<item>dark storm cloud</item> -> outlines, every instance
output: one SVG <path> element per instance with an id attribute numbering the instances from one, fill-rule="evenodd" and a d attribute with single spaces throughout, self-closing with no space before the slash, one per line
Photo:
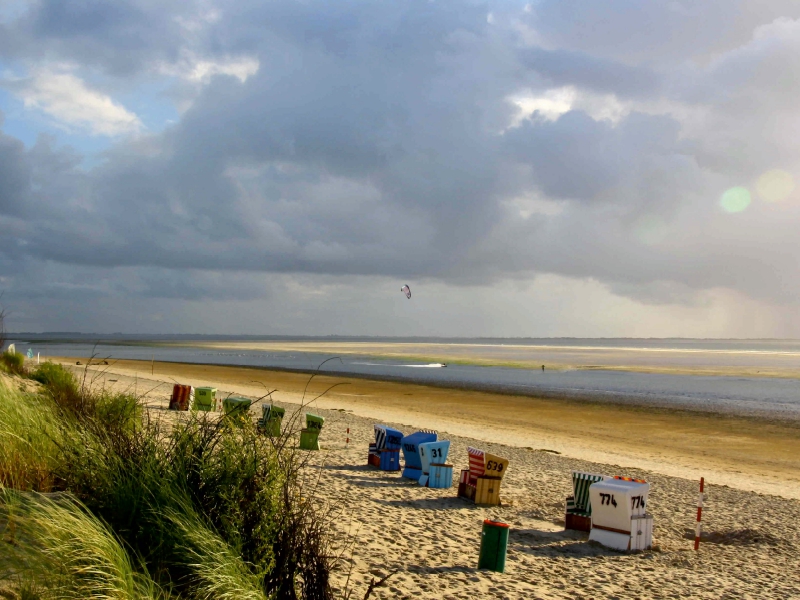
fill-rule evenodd
<path id="1" fill-rule="evenodd" d="M 504 5 L 463 2 L 347 2 L 191 4 L 37 2 L 16 21 L 5 24 L 4 59 L 32 65 L 59 57 L 102 79 L 106 90 L 129 89 L 131 79 L 181 71 L 187 53 L 213 64 L 241 55 L 259 60 L 258 72 L 247 77 L 219 74 L 189 83 L 192 105 L 167 130 L 117 142 L 92 169 L 83 170 L 76 153 L 45 137 L 29 149 L 7 134 L 0 136 L 0 228 L 15 240 L 0 251 L 4 273 L 23 287 L 31 282 L 10 267 L 10 256 L 60 268 L 47 291 L 208 299 L 234 282 L 219 273 L 304 273 L 431 278 L 453 283 L 490 282 L 544 272 L 596 279 L 647 302 L 687 297 L 688 291 L 720 286 L 784 302 L 798 287 L 783 283 L 794 275 L 797 252 L 786 240 L 796 215 L 754 209 L 743 215 L 724 215 L 718 206 L 719 194 L 730 186 L 748 184 L 767 168 L 779 167 L 800 175 L 800 155 L 786 129 L 798 79 L 783 70 L 795 57 L 800 30 L 792 21 L 772 23 L 789 5 L 736 3 L 562 2 Z M 541 110 L 519 118 L 513 98 L 527 96 L 536 108 L 552 89 L 568 90 L 577 103 L 549 116 Z M 246 298 L 268 293 L 242 281 L 237 284 Z M 774 111 L 786 111 L 787 121 L 768 126 Z M 186 280 L 173 274 L 186 268 L 198 275 Z M 81 279 L 94 271 L 100 282 Z"/>

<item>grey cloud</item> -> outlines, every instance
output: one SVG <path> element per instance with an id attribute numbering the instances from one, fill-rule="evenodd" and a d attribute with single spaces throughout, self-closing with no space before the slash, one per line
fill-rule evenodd
<path id="1" fill-rule="evenodd" d="M 528 120 L 520 127 L 508 133 L 508 159 L 525 163 L 533 172 L 533 184 L 541 188 L 547 196 L 559 198 L 585 200 L 608 200 L 607 192 L 614 192 L 613 188 L 627 184 L 623 191 L 617 191 L 616 201 L 624 200 L 629 192 L 640 193 L 639 202 L 648 202 L 651 198 L 635 188 L 643 178 L 657 176 L 659 169 L 672 168 L 670 157 L 687 153 L 679 139 L 680 124 L 668 117 L 632 113 L 615 126 L 608 122 L 596 121 L 581 111 L 570 111 L 553 122 Z M 669 200 L 659 197 L 654 200 Z"/>
<path id="2" fill-rule="evenodd" d="M 16 214 L 20 213 L 28 196 L 30 187 L 30 169 L 25 159 L 24 144 L 17 139 L 0 132 L 0 214 Z"/>
<path id="3" fill-rule="evenodd" d="M 682 0 L 663 2 L 656 0 L 607 0 L 603 2 L 588 0 L 545 0 L 532 4 L 533 8 L 527 20 L 548 45 L 565 47 L 628 63 L 639 64 L 645 61 L 652 64 L 675 65 L 693 58 L 704 60 L 733 49 L 748 42 L 755 27 L 768 23 L 782 16 L 800 18 L 800 7 L 791 0 L 708 0 L 701 2 Z"/>
<path id="4" fill-rule="evenodd" d="M 623 98 L 634 97 L 653 97 L 660 91 L 661 77 L 651 69 L 640 66 L 631 66 L 612 60 L 599 58 L 586 53 L 567 50 L 547 50 L 537 47 L 526 49 L 520 53 L 523 64 L 545 77 L 556 86 L 574 85 L 600 93 L 613 93 Z"/>

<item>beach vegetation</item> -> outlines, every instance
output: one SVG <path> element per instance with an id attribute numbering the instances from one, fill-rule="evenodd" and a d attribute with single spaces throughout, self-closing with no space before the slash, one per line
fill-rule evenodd
<path id="1" fill-rule="evenodd" d="M 25 375 L 24 357 L 22 354 L 6 350 L 0 356 L 0 364 L 6 372 L 16 375 Z"/>
<path id="2" fill-rule="evenodd" d="M 233 424 L 210 413 L 182 413 L 176 423 L 153 417 L 136 394 L 108 391 L 58 365 L 44 362 L 29 375 L 43 385 L 40 394 L 25 394 L 0 384 L 0 557 L 0 572 L 18 597 L 57 598 L 263 598 L 328 600 L 332 595 L 329 579 L 332 562 L 327 522 L 309 491 L 302 488 L 303 457 L 288 440 L 289 431 L 280 440 L 259 433 L 251 421 Z"/>

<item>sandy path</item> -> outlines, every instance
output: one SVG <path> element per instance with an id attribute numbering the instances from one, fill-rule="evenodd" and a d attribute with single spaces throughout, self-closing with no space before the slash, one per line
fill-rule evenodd
<path id="1" fill-rule="evenodd" d="M 449 461 L 458 468 L 466 466 L 466 445 L 477 445 L 511 460 L 502 489 L 504 507 L 480 508 L 455 497 L 455 489 L 434 490 L 366 466 L 366 448 L 372 437 L 373 419 L 362 417 L 337 404 L 347 397 L 330 397 L 324 404 L 318 400 L 313 410 L 327 418 L 321 439 L 324 451 L 312 454 L 307 474 L 307 491 L 340 515 L 333 523 L 341 546 L 349 549 L 333 580 L 340 591 L 348 578 L 355 599 L 362 597 L 371 579 L 395 571 L 386 586 L 375 591 L 372 598 L 460 598 L 539 598 L 543 599 L 602 598 L 800 598 L 800 584 L 793 575 L 800 566 L 797 550 L 800 540 L 800 502 L 731 488 L 711 480 L 704 524 L 709 539 L 697 554 L 690 549 L 698 482 L 653 472 L 636 463 L 637 454 L 627 453 L 635 468 L 595 462 L 439 432 L 452 443 Z M 563 502 L 570 489 L 570 470 L 575 469 L 646 478 L 652 486 L 648 511 L 654 515 L 656 550 L 633 555 L 620 554 L 587 542 L 585 534 L 563 531 Z M 147 391 L 147 402 L 156 410 L 165 408 L 170 382 L 167 370 L 196 385 L 213 383 L 221 390 L 242 393 L 259 389 L 259 385 L 244 386 L 252 371 L 157 365 L 155 375 L 144 377 L 140 365 L 114 365 L 94 383 Z M 511 524 L 506 574 L 476 570 L 482 519 L 498 519 Z M 300 409 L 291 401 L 293 379 L 279 380 L 279 374 L 269 381 L 289 391 L 276 395 L 289 412 Z M 489 422 L 486 428 L 499 443 L 503 435 Z M 457 417 L 438 413 L 443 422 L 460 423 Z M 401 420 L 394 424 L 408 434 L 412 430 Z M 430 405 L 424 415 L 437 415 L 436 403 Z M 370 410 L 381 411 L 373 399 Z"/>

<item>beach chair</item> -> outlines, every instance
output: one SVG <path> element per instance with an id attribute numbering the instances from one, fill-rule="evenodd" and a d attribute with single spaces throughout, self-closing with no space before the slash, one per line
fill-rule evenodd
<path id="1" fill-rule="evenodd" d="M 217 389 L 210 387 L 199 387 L 195 389 L 194 400 L 192 403 L 192 409 L 196 411 L 198 410 L 207 411 L 217 411 L 217 402 L 216 397 Z"/>
<path id="2" fill-rule="evenodd" d="M 621 477 L 615 477 L 592 483 L 589 488 L 590 501 L 593 508 L 589 540 L 620 551 L 638 551 L 652 548 L 653 516 L 647 512 L 650 485 L 643 480 Z"/>
<path id="3" fill-rule="evenodd" d="M 223 404 L 224 418 L 234 421 L 241 421 L 249 417 L 249 410 L 252 403 L 252 399 L 241 397 L 231 396 L 224 399 Z"/>
<path id="4" fill-rule="evenodd" d="M 175 383 L 173 387 L 172 395 L 169 404 L 169 410 L 188 411 L 191 404 L 193 404 L 194 396 L 194 388 L 189 385 L 184 385 Z"/>
<path id="5" fill-rule="evenodd" d="M 268 405 L 264 404 L 262 407 L 262 416 L 257 423 L 259 430 L 273 437 L 278 437 L 281 433 L 281 426 L 285 413 L 285 409 L 274 405 Z"/>
<path id="6" fill-rule="evenodd" d="M 300 435 L 300 449 L 313 450 L 320 450 L 319 436 L 324 423 L 324 418 L 320 416 L 309 413 L 306 413 L 306 428 L 301 430 Z"/>
<path id="7" fill-rule="evenodd" d="M 606 479 L 605 475 L 576 471 L 572 471 L 573 495 L 567 497 L 565 505 L 565 529 L 589 532 L 591 529 L 591 518 L 592 510 L 589 489 L 592 484 Z"/>
<path id="8" fill-rule="evenodd" d="M 380 468 L 380 457 L 379 450 L 384 448 L 386 432 L 385 431 L 386 426 L 384 425 L 374 424 L 374 437 L 375 441 L 369 444 L 368 464 L 377 468 Z"/>
<path id="9" fill-rule="evenodd" d="M 422 475 L 422 467 L 421 458 L 419 452 L 419 445 L 425 443 L 437 441 L 437 432 L 430 430 L 421 430 L 401 439 L 404 462 L 404 468 L 402 474 L 403 477 L 418 481 Z"/>
<path id="10" fill-rule="evenodd" d="M 419 444 L 419 453 L 421 461 L 421 466 L 422 474 L 419 480 L 419 484 L 424 487 L 439 488 L 448 488 L 452 486 L 452 465 L 446 464 L 450 446 L 450 440 L 437 440 L 439 441 Z"/>
<path id="11" fill-rule="evenodd" d="M 368 464 L 386 471 L 396 471 L 400 470 L 400 453 L 401 441 L 404 435 L 400 431 L 384 425 L 374 424 L 375 441 L 369 445 Z"/>
<path id="12" fill-rule="evenodd" d="M 477 504 L 497 505 L 501 503 L 499 494 L 501 482 L 507 470 L 509 463 L 508 459 L 491 454 L 481 450 L 469 447 L 468 451 L 469 461 L 469 469 L 462 470 L 458 490 L 458 496 L 472 500 Z"/>

